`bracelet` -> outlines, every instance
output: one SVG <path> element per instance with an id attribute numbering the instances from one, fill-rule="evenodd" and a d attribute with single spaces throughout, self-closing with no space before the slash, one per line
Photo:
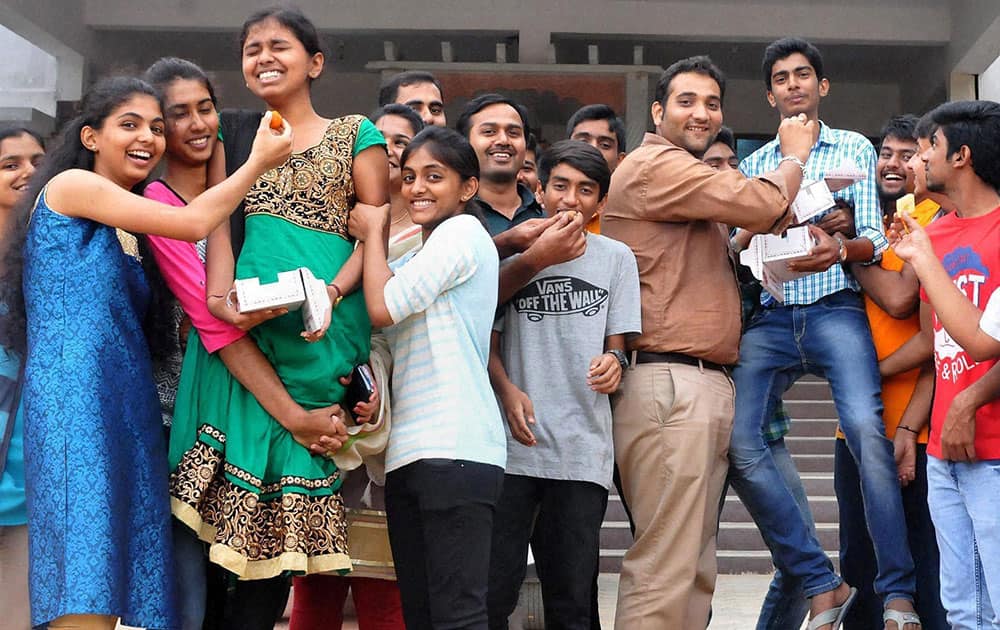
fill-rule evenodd
<path id="1" fill-rule="evenodd" d="M 905 430 L 914 434 L 919 434 L 920 432 L 921 431 L 915 430 L 905 425 L 899 424 L 896 428 Z"/>
<path id="2" fill-rule="evenodd" d="M 798 166 L 801 171 L 804 177 L 806 173 L 806 164 L 800 159 L 796 156 L 792 155 L 785 155 L 787 156 L 782 156 L 778 163 L 779 167 L 784 162 L 791 162 Z"/>
<path id="3" fill-rule="evenodd" d="M 337 295 L 336 299 L 333 301 L 332 308 L 336 308 L 343 299 L 343 293 L 339 286 L 336 283 L 332 282 L 327 285 L 327 286 L 332 288 L 336 291 Z"/>

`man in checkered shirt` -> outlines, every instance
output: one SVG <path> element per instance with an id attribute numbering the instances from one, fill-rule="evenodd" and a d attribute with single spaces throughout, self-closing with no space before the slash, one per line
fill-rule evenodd
<path id="1" fill-rule="evenodd" d="M 878 364 L 858 284 L 846 271 L 843 262 L 875 263 L 886 248 L 875 178 L 876 153 L 871 143 L 859 133 L 831 128 L 821 123 L 819 138 L 803 168 L 804 180 L 821 180 L 828 171 L 844 166 L 865 173 L 868 177 L 834 194 L 837 199 L 854 209 L 856 236 L 830 235 L 818 226 L 824 215 L 812 219 L 809 228 L 816 244 L 809 259 L 788 264 L 792 270 L 811 274 L 783 284 L 784 304 L 764 291 L 761 311 L 749 322 L 740 345 L 740 362 L 733 373 L 736 390 L 736 409 L 730 451 L 732 484 L 755 520 L 772 553 L 775 564 L 785 575 L 802 580 L 806 597 L 811 597 L 811 616 L 849 604 L 849 588 L 835 572 L 778 471 L 763 434 L 783 393 L 800 377 L 809 372 L 829 379 L 842 429 L 860 473 L 865 515 L 879 562 L 875 590 L 887 607 L 911 612 L 915 585 L 913 564 L 906 541 L 904 516 L 892 445 L 884 433 Z M 820 53 L 811 43 L 787 37 L 767 46 L 762 67 L 769 102 L 783 118 L 802 114 L 819 121 L 819 103 L 829 90 Z M 777 141 L 770 142 L 744 160 L 740 168 L 749 178 L 774 169 L 782 158 Z"/>

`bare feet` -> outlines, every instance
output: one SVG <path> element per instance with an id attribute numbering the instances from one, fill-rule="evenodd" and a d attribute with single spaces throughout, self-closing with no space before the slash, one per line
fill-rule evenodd
<path id="1" fill-rule="evenodd" d="M 908 600 L 901 598 L 896 598 L 889 601 L 884 608 L 903 612 L 916 612 L 913 604 Z M 903 628 L 899 628 L 894 620 L 885 622 L 885 630 L 918 630 L 922 625 L 918 623 L 906 623 Z"/>
<path id="2" fill-rule="evenodd" d="M 810 599 L 810 611 L 809 618 L 811 619 L 820 613 L 842 605 L 848 599 L 850 592 L 850 587 L 845 583 L 841 583 L 836 589 L 818 594 L 814 596 Z M 830 630 L 833 624 L 826 624 L 815 629 L 818 630 Z"/>

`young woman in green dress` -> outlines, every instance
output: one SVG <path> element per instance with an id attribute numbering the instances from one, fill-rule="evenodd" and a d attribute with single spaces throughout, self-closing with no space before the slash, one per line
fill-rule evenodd
<path id="1" fill-rule="evenodd" d="M 257 325 L 250 332 L 295 401 L 309 410 L 343 402 L 345 378 L 355 366 L 368 361 L 370 326 L 361 292 L 351 293 L 360 281 L 361 260 L 347 231 L 347 214 L 356 202 L 382 206 L 387 200 L 387 160 L 382 135 L 363 115 L 329 119 L 318 115 L 311 100 L 310 83 L 322 73 L 324 60 L 315 28 L 299 11 L 281 8 L 257 12 L 246 21 L 241 34 L 242 66 L 246 85 L 295 128 L 292 155 L 284 164 L 261 175 L 244 200 L 243 243 L 234 242 L 226 224 L 209 237 L 207 272 L 208 309 L 218 318 L 233 321 L 236 311 L 229 294 L 234 278 L 260 278 L 262 282 L 274 282 L 278 273 L 304 267 L 326 283 L 334 308 L 326 326 L 317 331 L 304 331 L 300 312 L 292 312 Z M 170 452 L 172 505 L 174 513 L 210 544 L 210 560 L 244 580 L 270 581 L 274 586 L 234 604 L 263 610 L 226 626 L 268 627 L 283 606 L 289 575 L 350 570 L 344 509 L 338 492 L 342 474 L 332 459 L 311 453 L 247 397 L 221 363 L 189 340 L 175 411 Z M 223 116 L 222 135 L 240 135 L 239 116 Z"/>

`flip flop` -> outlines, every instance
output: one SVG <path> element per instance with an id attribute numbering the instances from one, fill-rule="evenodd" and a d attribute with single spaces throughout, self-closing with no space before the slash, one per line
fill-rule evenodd
<path id="1" fill-rule="evenodd" d="M 904 630 L 905 624 L 916 624 L 923 628 L 922 623 L 918 614 L 910 611 L 900 611 L 893 609 L 885 608 L 883 615 L 883 624 L 890 621 L 895 622 L 898 630 Z"/>
<path id="2" fill-rule="evenodd" d="M 856 588 L 850 587 L 849 595 L 845 601 L 840 605 L 826 610 L 816 615 L 808 624 L 807 630 L 814 630 L 828 624 L 832 624 L 831 630 L 839 630 L 844 620 L 858 593 Z"/>

